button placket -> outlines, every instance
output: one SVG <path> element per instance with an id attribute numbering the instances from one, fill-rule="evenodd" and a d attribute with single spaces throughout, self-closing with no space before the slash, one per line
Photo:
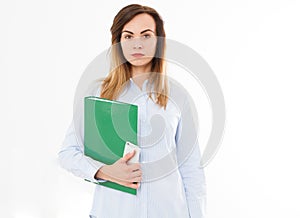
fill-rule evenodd
<path id="1" fill-rule="evenodd" d="M 144 106 L 146 106 L 144 102 L 143 105 L 142 103 L 140 107 L 141 111 L 141 121 L 144 122 L 146 121 L 146 107 Z"/>

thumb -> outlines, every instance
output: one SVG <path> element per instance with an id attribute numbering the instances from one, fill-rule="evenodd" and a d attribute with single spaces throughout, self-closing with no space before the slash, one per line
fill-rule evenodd
<path id="1" fill-rule="evenodd" d="M 126 162 L 131 159 L 134 155 L 135 154 L 135 150 L 134 150 L 131 152 L 126 154 L 123 158 L 124 161 Z"/>

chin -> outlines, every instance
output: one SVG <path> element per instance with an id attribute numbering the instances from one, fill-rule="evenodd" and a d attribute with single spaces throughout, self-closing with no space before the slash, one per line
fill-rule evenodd
<path id="1" fill-rule="evenodd" d="M 147 65 L 151 63 L 152 57 L 151 59 L 147 58 L 148 59 L 137 59 L 129 61 L 129 63 L 133 66 L 139 67 Z"/>

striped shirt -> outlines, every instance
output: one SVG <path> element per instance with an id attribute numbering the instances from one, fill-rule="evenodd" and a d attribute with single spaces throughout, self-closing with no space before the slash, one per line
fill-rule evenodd
<path id="1" fill-rule="evenodd" d="M 204 171 L 200 164 L 200 150 L 197 138 L 197 132 L 191 99 L 185 90 L 173 81 L 169 80 L 170 93 L 166 110 L 153 102 L 148 96 L 147 91 L 148 80 L 145 80 L 141 90 L 135 83 L 131 77 L 124 87 L 123 91 L 117 100 L 120 101 L 138 105 L 138 144 L 141 148 L 139 160 L 141 165 L 142 173 L 142 179 L 136 195 L 123 192 L 103 186 L 94 184 L 95 188 L 92 207 L 90 213 L 90 217 L 103 218 L 156 218 L 160 217 L 169 218 L 206 218 L 206 184 Z M 103 182 L 106 180 L 95 180 L 94 177 L 98 169 L 105 164 L 83 155 L 83 120 L 81 115 L 80 122 L 75 124 L 74 119 L 68 129 L 64 138 L 63 145 L 58 154 L 58 158 L 61 166 L 75 175 L 93 182 Z M 98 88 L 92 95 L 100 96 L 100 88 Z M 79 128 L 78 133 L 74 130 Z M 79 125 L 75 129 L 74 125 Z"/>

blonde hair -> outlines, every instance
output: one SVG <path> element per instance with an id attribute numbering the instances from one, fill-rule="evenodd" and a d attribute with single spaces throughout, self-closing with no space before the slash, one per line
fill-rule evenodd
<path id="1" fill-rule="evenodd" d="M 116 100 L 123 90 L 122 89 L 124 85 L 131 77 L 131 64 L 127 62 L 123 54 L 120 42 L 121 35 L 123 27 L 138 14 L 147 13 L 154 18 L 156 26 L 156 36 L 158 37 L 155 54 L 151 62 L 151 72 L 148 79 L 148 87 L 153 84 L 153 91 L 156 99 L 152 99 L 152 92 L 148 90 L 149 92 L 149 97 L 156 103 L 165 109 L 168 101 L 169 90 L 164 57 L 165 55 L 165 33 L 163 25 L 163 21 L 158 13 L 152 8 L 146 6 L 142 6 L 138 4 L 132 4 L 121 9 L 115 17 L 110 30 L 112 35 L 111 60 L 110 71 L 107 77 L 103 81 L 100 97 L 112 100 Z"/>

